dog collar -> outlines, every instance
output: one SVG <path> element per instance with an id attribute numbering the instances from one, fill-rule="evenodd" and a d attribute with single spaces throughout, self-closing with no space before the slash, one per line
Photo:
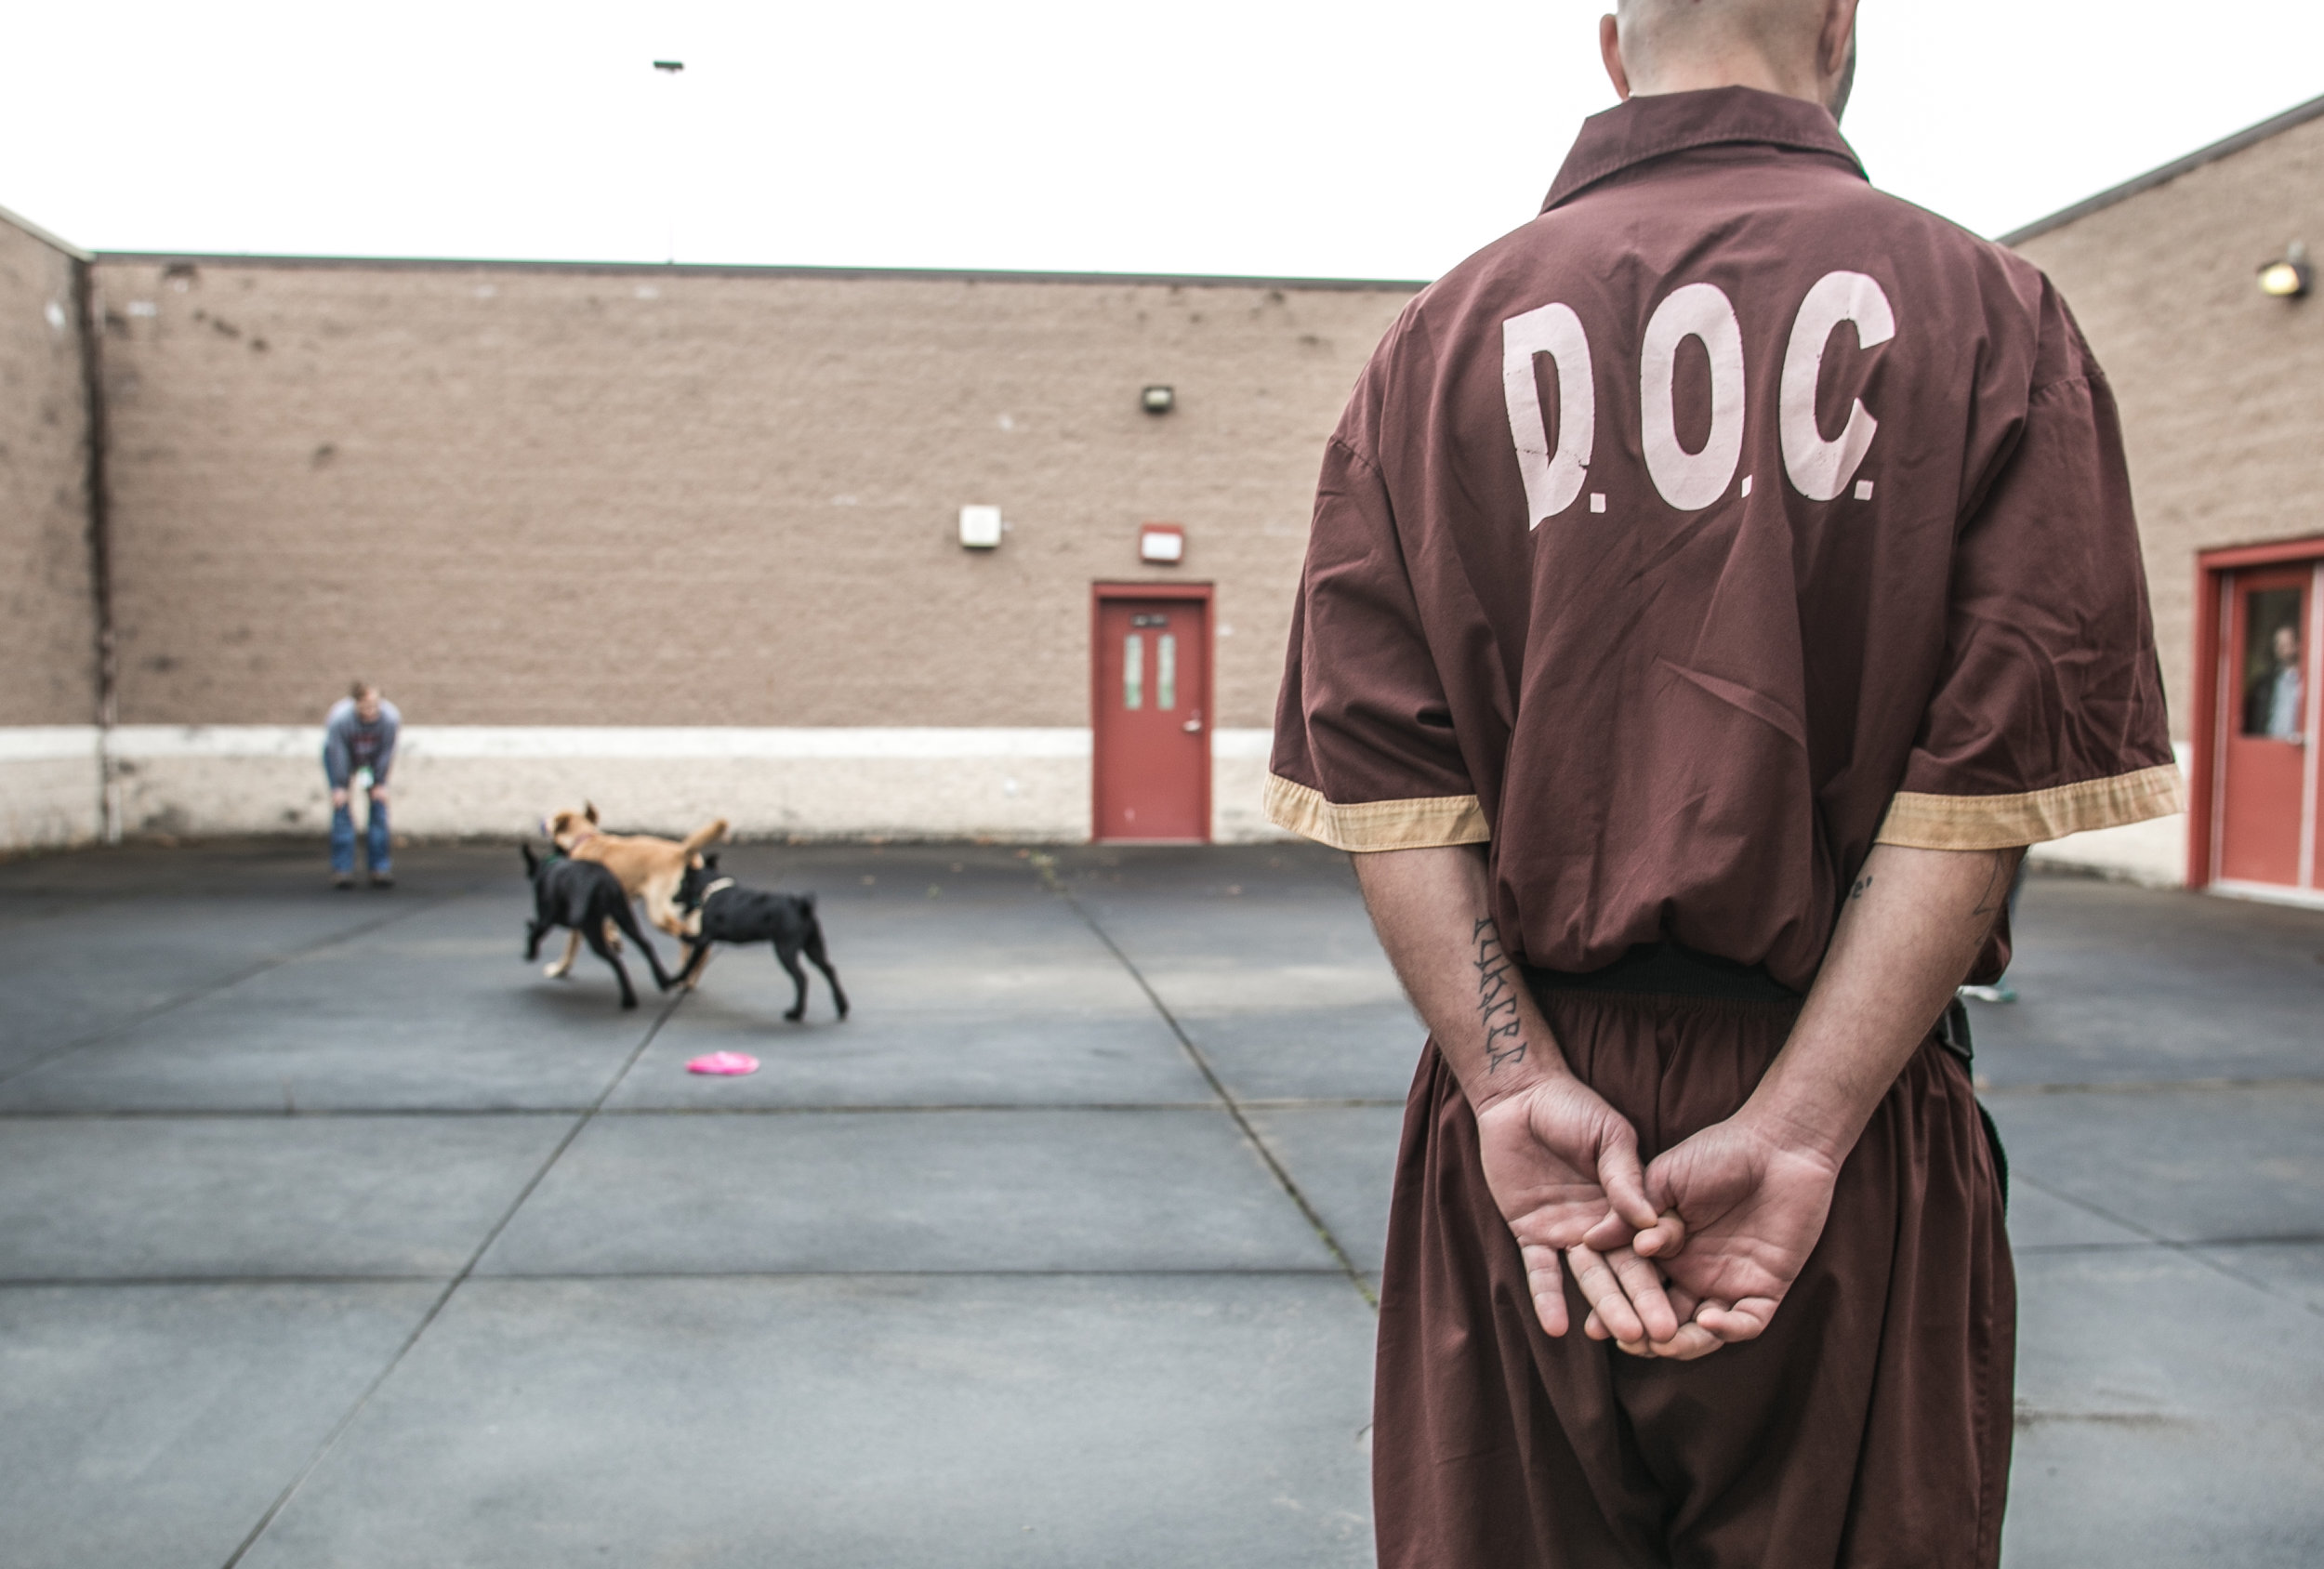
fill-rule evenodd
<path id="1" fill-rule="evenodd" d="M 701 898 L 704 903 L 714 893 L 735 887 L 735 879 L 732 877 L 722 877 L 706 886 L 703 890 Z"/>

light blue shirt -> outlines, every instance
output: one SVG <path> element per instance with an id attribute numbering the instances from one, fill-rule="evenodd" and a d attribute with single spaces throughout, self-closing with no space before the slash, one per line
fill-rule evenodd
<path id="1" fill-rule="evenodd" d="M 2296 742 L 2302 740 L 2304 729 L 2304 684 L 2301 673 L 2296 667 L 2285 666 L 2278 671 L 2271 692 L 2265 732 L 2270 738 Z"/>

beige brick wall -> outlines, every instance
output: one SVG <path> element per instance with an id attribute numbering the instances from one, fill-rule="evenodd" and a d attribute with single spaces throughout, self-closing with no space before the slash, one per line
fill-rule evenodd
<path id="1" fill-rule="evenodd" d="M 599 270 L 106 259 L 99 268 L 111 420 L 122 720 L 165 725 L 312 723 L 354 673 L 378 680 L 416 723 L 445 725 L 1069 726 L 1088 724 L 1088 599 L 1093 579 L 1212 580 L 1217 587 L 1220 725 L 1268 725 L 1321 446 L 1360 367 L 1410 290 Z M 1134 533 L 1143 519 L 1182 522 L 1191 541 L 1182 568 L 1141 569 Z M 967 553 L 956 543 L 958 507 L 999 504 L 1010 529 L 998 552 Z M 1145 383 L 1173 385 L 1178 412 L 1151 417 L 1137 407 Z"/>
<path id="2" fill-rule="evenodd" d="M 2189 740 L 2196 551 L 2219 546 L 2324 534 L 2324 299 L 2267 299 L 2255 287 L 2256 270 L 2296 238 L 2324 255 L 2324 120 L 2314 120 L 2024 243 L 2018 247 L 2059 283 L 2116 388 L 2121 409 L 2176 738 Z"/>
<path id="3" fill-rule="evenodd" d="M 72 257 L 0 214 L 0 726 L 87 725 L 96 722 L 96 647 L 86 508 L 86 406 Z"/>
<path id="4" fill-rule="evenodd" d="M 97 646 L 86 495 L 86 402 L 73 257 L 44 235 L 0 210 L 0 850 L 75 843 L 100 831 L 100 772 L 97 757 Z"/>

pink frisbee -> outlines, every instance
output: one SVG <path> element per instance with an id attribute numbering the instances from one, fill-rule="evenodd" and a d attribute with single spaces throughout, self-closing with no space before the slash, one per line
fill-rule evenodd
<path id="1" fill-rule="evenodd" d="M 759 1059 L 745 1053 L 721 1050 L 693 1059 L 685 1064 L 686 1070 L 693 1074 L 728 1076 L 744 1075 L 755 1073 L 760 1068 Z"/>

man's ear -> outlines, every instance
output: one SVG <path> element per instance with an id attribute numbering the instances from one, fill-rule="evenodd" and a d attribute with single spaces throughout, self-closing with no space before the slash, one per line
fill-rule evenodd
<path id="1" fill-rule="evenodd" d="M 1600 18 L 1600 37 L 1602 59 L 1609 78 L 1619 98 L 1626 101 L 1632 96 L 1628 73 L 1620 54 L 1618 18 L 1611 13 Z"/>
<path id="2" fill-rule="evenodd" d="M 1843 116 L 1853 90 L 1857 60 L 1856 23 L 1859 0 L 1828 0 L 1826 19 L 1818 39 L 1818 73 L 1833 84 L 1829 93 L 1827 105 L 1837 121 Z"/>

